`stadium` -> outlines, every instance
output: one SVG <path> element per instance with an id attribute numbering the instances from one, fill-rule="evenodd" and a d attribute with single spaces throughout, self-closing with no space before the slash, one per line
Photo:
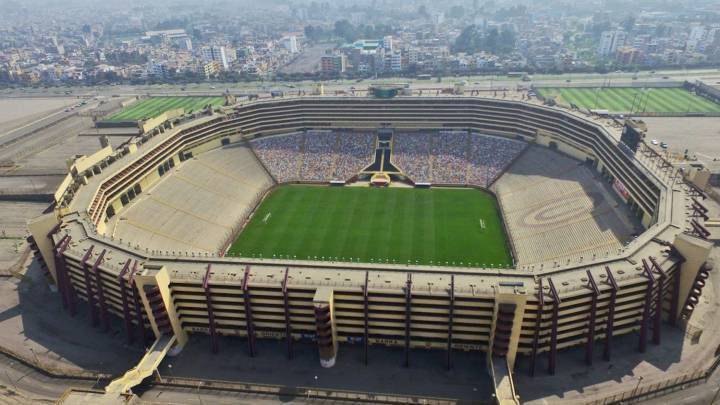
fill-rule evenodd
<path id="1" fill-rule="evenodd" d="M 316 341 L 322 367 L 333 367 L 345 345 L 377 345 L 401 348 L 410 364 L 410 348 L 445 350 L 447 368 L 456 352 L 485 351 L 498 401 L 519 401 L 511 378 L 517 355 L 529 357 L 531 375 L 542 367 L 555 374 L 560 349 L 585 346 L 587 363 L 612 356 L 613 335 L 637 334 L 640 352 L 650 342 L 661 345 L 661 323 L 680 323 L 694 310 L 711 267 L 701 191 L 642 142 L 636 152 L 619 142 L 624 126 L 528 100 L 439 95 L 384 98 L 337 96 L 283 97 L 242 102 L 230 108 L 168 120 L 129 143 L 77 159 L 57 193 L 55 211 L 31 221 L 32 244 L 57 285 L 64 306 L 72 315 L 84 300 L 92 321 L 105 328 L 118 319 L 130 340 L 156 341 L 137 367 L 108 385 L 107 392 L 126 392 L 152 373 L 166 354 L 180 352 L 191 334 L 209 334 L 216 352 L 219 335 L 237 336 L 254 356 L 256 339 L 285 340 L 289 357 L 295 341 Z"/>

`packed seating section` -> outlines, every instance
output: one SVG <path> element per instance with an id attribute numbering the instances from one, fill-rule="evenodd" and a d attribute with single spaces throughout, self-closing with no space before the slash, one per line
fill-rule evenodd
<path id="1" fill-rule="evenodd" d="M 409 178 L 416 183 L 453 184 L 467 184 L 485 187 L 491 185 L 520 154 L 528 144 L 510 139 L 477 134 L 471 135 L 464 131 L 442 131 L 437 133 L 420 132 L 396 133 L 394 138 L 393 160 Z"/>
<path id="2" fill-rule="evenodd" d="M 251 145 L 256 154 L 276 180 L 280 183 L 295 181 L 326 182 L 333 180 L 346 181 L 360 172 L 371 163 L 375 142 L 375 134 L 362 132 L 320 131 L 309 131 L 305 133 L 294 133 L 286 135 L 262 138 L 251 141 Z"/>
<path id="3" fill-rule="evenodd" d="M 426 132 L 397 132 L 393 137 L 393 147 L 392 160 L 406 176 L 416 183 L 455 184 L 466 184 L 487 187 L 495 181 L 526 147 L 526 143 L 510 139 L 469 133 L 465 131 L 441 131 L 436 133 Z M 371 133 L 328 131 L 309 131 L 256 139 L 251 144 L 258 157 L 279 183 L 295 181 L 324 182 L 334 180 L 347 181 L 366 167 L 372 161 L 375 144 L 375 135 Z"/>

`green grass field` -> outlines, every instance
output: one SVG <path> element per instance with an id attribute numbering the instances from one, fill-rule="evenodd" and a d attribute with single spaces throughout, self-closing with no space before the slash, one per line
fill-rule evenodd
<path id="1" fill-rule="evenodd" d="M 539 94 L 547 98 L 556 98 L 557 103 L 568 106 L 571 102 L 581 108 L 596 109 L 602 109 L 618 113 L 642 112 L 653 113 L 720 113 L 720 105 L 681 88 L 576 88 L 554 87 L 550 88 L 538 88 Z"/>
<path id="2" fill-rule="evenodd" d="M 295 186 L 281 186 L 262 203 L 249 223 L 229 249 L 228 255 L 250 257 L 331 260 L 362 262 L 402 263 L 467 266 L 512 267 L 512 260 L 506 244 L 506 237 L 493 195 L 474 189 L 432 189 Z"/>
<path id="3" fill-rule="evenodd" d="M 224 97 L 151 97 L 136 102 L 118 112 L 107 119 L 107 121 L 135 121 L 154 117 L 161 114 L 166 111 L 178 108 L 184 108 L 186 112 L 196 111 L 209 104 L 216 106 L 222 106 L 224 102 Z"/>

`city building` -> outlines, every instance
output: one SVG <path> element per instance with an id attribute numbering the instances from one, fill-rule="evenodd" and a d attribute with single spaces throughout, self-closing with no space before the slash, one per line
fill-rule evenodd
<path id="1" fill-rule="evenodd" d="M 215 61 L 212 61 L 202 64 L 201 69 L 201 73 L 203 73 L 204 74 L 206 78 L 214 77 L 218 74 L 220 70 L 219 63 Z"/>
<path id="2" fill-rule="evenodd" d="M 405 68 L 402 55 L 400 52 L 395 52 L 390 55 L 390 66 L 392 71 L 397 72 L 401 71 Z"/>
<path id="3" fill-rule="evenodd" d="M 620 46 L 624 46 L 626 41 L 627 35 L 624 31 L 606 31 L 602 33 L 599 46 L 597 52 L 599 56 L 604 57 L 613 56 L 617 50 Z"/>
<path id="4" fill-rule="evenodd" d="M 389 52 L 393 52 L 393 37 L 391 36 L 385 36 L 382 40 L 382 46 L 385 50 Z"/>
<path id="5" fill-rule="evenodd" d="M 330 55 L 321 57 L 321 72 L 324 74 L 337 74 L 344 73 L 346 69 L 346 57 L 343 53 L 338 55 Z"/>
<path id="6" fill-rule="evenodd" d="M 637 48 L 628 46 L 618 47 L 616 54 L 616 61 L 623 65 L 634 65 L 640 62 L 641 56 L 641 51 Z"/>
<path id="7" fill-rule="evenodd" d="M 299 51 L 297 43 L 297 37 L 293 35 L 285 37 L 281 40 L 282 46 L 292 54 L 300 52 Z"/>
<path id="8" fill-rule="evenodd" d="M 212 61 L 217 62 L 222 70 L 229 70 L 229 59 L 224 46 L 206 46 L 201 49 L 202 58 L 206 62 L 210 62 Z"/>

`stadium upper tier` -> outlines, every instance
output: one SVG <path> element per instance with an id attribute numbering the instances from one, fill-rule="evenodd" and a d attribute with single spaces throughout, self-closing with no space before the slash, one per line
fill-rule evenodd
<path id="1" fill-rule="evenodd" d="M 632 198 L 631 205 L 636 205 L 643 213 L 643 222 L 647 227 L 657 218 L 660 187 L 645 170 L 632 163 L 632 159 L 624 154 L 606 128 L 566 111 L 515 101 L 465 97 L 403 98 L 389 100 L 327 97 L 309 97 L 252 102 L 238 107 L 233 115 L 206 119 L 201 123 L 185 125 L 160 144 L 153 139 L 143 149 L 151 149 L 151 155 L 107 179 L 102 176 L 90 178 L 91 185 L 98 182 L 98 192 L 92 199 L 88 211 L 95 224 L 100 223 L 104 213 L 103 208 L 108 200 L 120 192 L 136 179 L 134 174 L 140 174 L 180 151 L 210 139 L 239 133 L 248 138 L 303 129 L 358 128 L 375 128 L 389 126 L 397 128 L 442 129 L 467 129 L 482 133 L 559 143 L 569 149 L 563 151 L 577 156 L 581 155 L 596 161 L 601 172 L 604 168 L 612 177 L 621 181 L 628 190 Z M 87 203 L 87 198 L 73 198 L 73 209 Z"/>
<path id="2" fill-rule="evenodd" d="M 570 112 L 517 101 L 467 97 L 402 97 L 394 99 L 373 99 L 357 97 L 308 97 L 254 101 L 236 107 L 234 113 L 201 118 L 175 126 L 169 123 L 145 137 L 139 146 L 131 145 L 88 168 L 73 173 L 57 193 L 57 210 L 29 224 L 37 246 L 58 284 L 64 305 L 72 311 L 77 296 L 89 302 L 93 317 L 105 322 L 110 313 L 122 318 L 131 336 L 134 324 L 150 327 L 157 336 L 175 334 L 179 346 L 186 344 L 188 332 L 247 336 L 252 353 L 256 337 L 286 338 L 291 339 L 316 339 L 324 366 L 333 364 L 338 342 L 359 342 L 410 347 L 483 350 L 508 359 L 511 370 L 516 352 L 532 356 L 548 351 L 553 369 L 556 349 L 583 344 L 591 349 L 596 339 L 605 338 L 608 356 L 612 334 L 640 331 L 641 349 L 648 338 L 650 321 L 678 320 L 706 271 L 707 242 L 688 234 L 692 188 L 657 166 L 644 164 L 618 147 L 614 130 Z M 150 189 L 168 169 L 185 173 L 190 167 L 236 167 L 224 159 L 194 162 L 194 157 L 225 145 L 246 145 L 245 141 L 293 131 L 328 130 L 370 132 L 389 127 L 399 131 L 467 131 L 520 140 L 555 149 L 587 164 L 572 174 L 571 180 L 581 185 L 595 177 L 614 183 L 647 231 L 610 254 L 509 269 L 469 267 L 448 267 L 250 259 L 187 251 L 182 247 L 197 242 L 187 235 L 178 249 L 153 250 L 112 237 L 112 217 L 124 214 L 125 202 Z M 510 196 L 523 190 L 521 172 L 511 172 L 508 181 L 497 184 L 502 204 L 523 204 Z M 336 163 L 289 162 L 300 174 L 315 170 L 328 174 L 348 172 L 333 167 Z M 252 193 L 265 185 L 262 175 L 249 173 L 247 178 L 234 178 L 231 184 L 242 184 Z M 521 206 L 506 207 L 526 219 L 509 225 L 520 237 L 529 224 Z M 331 137 L 313 139 L 310 150 L 320 150 L 340 141 Z M 562 183 L 547 183 L 554 200 L 562 200 Z M 581 195 L 572 202 L 581 212 L 595 202 Z M 126 211 L 133 223 L 158 220 L 130 210 Z M 202 201 L 194 197 L 186 208 L 192 215 L 205 216 L 192 201 Z M 436 150 L 451 149 L 459 139 L 455 138 L 437 144 Z M 537 246 L 528 246 L 524 254 L 546 258 Z M 236 208 L 223 206 L 230 217 L 239 218 L 244 214 Z M 528 195 L 544 195 L 543 189 L 527 188 Z M 350 151 L 346 160 L 355 166 L 358 158 Z M 577 251 L 577 241 L 559 241 Z M 152 195 L 160 202 L 170 189 Z M 660 328 L 655 327 L 653 338 L 659 343 Z M 192 233 L 192 228 L 171 231 Z"/>

